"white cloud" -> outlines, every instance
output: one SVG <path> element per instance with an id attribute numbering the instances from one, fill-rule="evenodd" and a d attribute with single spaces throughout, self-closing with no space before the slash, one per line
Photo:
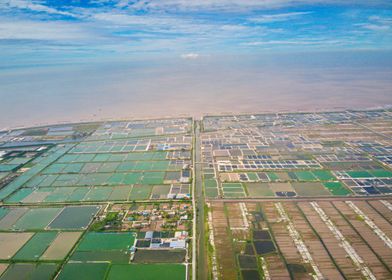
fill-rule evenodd
<path id="1" fill-rule="evenodd" d="M 183 59 L 188 59 L 192 60 L 196 59 L 200 57 L 200 55 L 196 53 L 185 53 L 187 54 L 182 54 L 181 57 Z"/>
<path id="2" fill-rule="evenodd" d="M 378 16 L 371 16 L 370 15 L 369 20 L 383 23 L 392 23 L 392 17 L 388 17 L 380 16 L 376 15 Z"/>
<path id="3" fill-rule="evenodd" d="M 298 30 L 293 31 L 288 22 L 279 29 L 263 24 L 252 24 L 256 22 L 262 23 L 286 21 L 303 17 L 313 12 L 311 19 L 321 16 L 317 11 L 305 11 L 304 7 L 296 8 L 302 10 L 290 12 L 279 10 L 262 11 L 257 8 L 316 2 L 320 4 L 323 0 L 206 0 L 149 0 L 144 1 L 118 0 L 113 4 L 113 0 L 95 0 L 95 4 L 88 8 L 70 5 L 65 8 L 55 8 L 44 6 L 51 1 L 37 0 L 0 0 L 0 14 L 5 6 L 8 17 L 3 20 L 0 15 L 0 39 L 61 41 L 67 44 L 94 46 L 99 49 L 151 52 L 156 51 L 174 51 L 177 55 L 187 50 L 197 50 L 197 52 L 207 53 L 211 50 L 218 50 L 224 52 L 227 48 L 236 50 L 245 46 L 262 46 L 279 47 L 301 45 L 310 45 L 329 44 L 312 38 L 327 36 L 332 40 L 337 38 L 342 39 L 338 33 L 312 27 L 319 22 L 309 20 Z M 391 19 L 385 16 L 377 15 L 369 17 L 360 14 L 362 25 L 354 25 L 352 20 L 347 20 L 344 25 L 338 22 L 337 31 L 351 31 L 352 37 L 355 31 L 368 35 L 370 30 L 382 31 L 392 28 Z M 199 59 L 199 53 L 186 53 L 180 56 L 184 59 Z M 59 20 L 59 15 L 71 15 L 76 15 L 77 19 L 69 20 Z M 198 9 L 202 11 L 215 10 L 210 13 L 192 13 Z M 230 11 L 230 17 L 219 12 L 222 10 Z M 142 14 L 134 11 L 138 9 L 147 9 Z M 360 38 L 357 42 L 352 45 L 359 45 Z M 184 10 L 192 12 L 181 13 Z M 13 14 L 16 9 L 21 10 Z M 350 30 L 355 26 L 357 30 Z M 297 34 L 303 34 L 302 38 Z M 354 0 L 343 0 L 349 2 Z"/>
<path id="4" fill-rule="evenodd" d="M 65 23 L 60 21 L 56 22 L 55 21 L 47 22 L 44 21 L 40 22 L 28 20 L 22 20 L 0 19 L 0 39 L 7 40 L 41 40 L 56 41 L 67 40 L 72 41 L 81 40 L 85 40 L 89 38 L 93 38 L 97 35 L 91 33 L 83 28 L 79 25 L 74 25 L 69 23 Z"/>
<path id="5" fill-rule="evenodd" d="M 274 14 L 264 15 L 257 17 L 250 18 L 250 21 L 261 23 L 276 22 L 286 21 L 289 20 L 305 15 L 311 14 L 313 12 L 289 12 L 291 13 L 286 13 Z"/>
<path id="6" fill-rule="evenodd" d="M 221 29 L 221 25 L 217 23 L 189 18 L 176 17 L 165 15 L 155 15 L 157 14 L 149 15 L 130 15 L 125 13 L 115 12 L 106 12 L 89 15 L 90 19 L 91 20 L 99 25 L 104 24 L 107 28 L 118 29 L 124 28 L 125 29 L 133 28 L 141 32 L 153 32 L 156 34 L 163 34 L 176 36 L 187 35 L 202 35 L 211 36 L 211 34 L 221 34 L 232 33 L 235 31 L 230 29 L 229 27 Z M 239 25 L 236 30 L 240 27 Z"/>
<path id="7" fill-rule="evenodd" d="M 101 21 L 105 21 L 113 24 L 122 26 L 135 25 L 157 25 L 166 24 L 173 21 L 169 17 L 163 18 L 158 16 L 130 15 L 124 13 L 110 12 L 101 13 L 91 14 L 91 18 L 97 20 Z"/>
<path id="8" fill-rule="evenodd" d="M 373 31 L 387 31 L 391 29 L 392 29 L 392 18 L 390 17 L 375 16 L 371 16 L 368 18 L 368 22 L 356 24 L 356 26 L 359 26 L 365 29 Z"/>
<path id="9" fill-rule="evenodd" d="M 391 27 L 389 25 L 385 25 L 377 24 L 365 23 L 367 24 L 359 24 L 359 26 L 361 26 L 363 28 L 374 31 L 385 31 L 390 29 Z"/>
<path id="10" fill-rule="evenodd" d="M 295 5 L 308 5 L 321 4 L 326 5 L 330 4 L 347 5 L 354 4 L 358 5 L 373 6 L 381 5 L 391 7 L 392 5 L 390 0 L 375 0 L 371 1 L 365 0 L 148 0 L 137 0 L 129 3 L 128 7 L 132 9 L 155 10 L 197 10 L 201 9 L 210 10 L 218 10 L 240 11 L 243 9 L 269 9 L 294 6 Z"/>
<path id="11" fill-rule="evenodd" d="M 308 40 L 278 40 L 258 41 L 254 41 L 245 43 L 242 45 L 249 46 L 259 46 L 284 45 L 333 45 L 349 43 L 347 40 L 347 42 L 340 40 L 329 40 L 322 38 L 318 39 Z"/>
<path id="12" fill-rule="evenodd" d="M 235 25 L 229 24 L 231 25 L 223 25 L 219 28 L 222 30 L 227 31 L 242 31 L 246 29 L 247 29 L 247 27 L 240 25 Z"/>
<path id="13" fill-rule="evenodd" d="M 1 7 L 12 8 L 25 9 L 37 12 L 44 12 L 50 14 L 55 14 L 69 16 L 76 16 L 73 14 L 65 11 L 61 11 L 44 5 L 39 2 L 30 0 L 9 0 L 5 2 L 0 6 Z"/>
<path id="14" fill-rule="evenodd" d="M 116 5 L 116 7 L 122 8 L 127 7 L 130 3 L 130 1 L 128 0 L 120 0 Z"/>

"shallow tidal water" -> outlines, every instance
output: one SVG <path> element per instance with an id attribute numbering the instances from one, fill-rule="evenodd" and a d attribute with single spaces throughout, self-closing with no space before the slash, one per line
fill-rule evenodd
<path id="1" fill-rule="evenodd" d="M 383 60 L 381 55 L 369 56 L 365 59 L 345 54 L 338 56 L 317 56 L 306 58 L 291 57 L 287 55 L 282 58 L 264 56 L 260 57 L 220 57 L 202 56 L 194 60 L 185 60 L 180 58 L 162 59 L 111 61 L 99 61 L 46 65 L 25 65 L 18 67 L 5 67 L 0 69 L 0 129 L 13 127 L 94 120 L 148 118 L 171 116 L 192 116 L 199 117 L 206 114 L 243 113 L 285 111 L 310 111 L 352 108 L 373 108 L 392 104 L 392 59 Z"/>

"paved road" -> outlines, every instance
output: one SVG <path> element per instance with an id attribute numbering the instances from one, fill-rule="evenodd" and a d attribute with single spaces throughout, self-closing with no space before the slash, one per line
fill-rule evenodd
<path id="1" fill-rule="evenodd" d="M 192 177 L 193 175 L 192 188 L 192 203 L 193 211 L 192 232 L 192 280 L 196 280 L 197 274 L 196 275 L 197 261 L 197 244 L 196 237 L 197 239 L 196 220 L 197 216 L 196 205 L 195 183 L 196 182 L 195 177 L 195 168 L 194 166 Z M 192 161 L 195 162 L 196 158 L 195 147 L 193 147 Z M 195 122 L 193 122 L 193 137 L 194 135 L 194 128 Z M 195 137 L 193 140 L 193 145 L 195 145 Z M 190 279 L 189 274 L 188 275 L 187 279 Z"/>
<path id="2" fill-rule="evenodd" d="M 202 188 L 201 148 L 200 133 L 200 122 L 195 120 L 195 138 L 196 136 L 195 151 L 194 165 L 195 175 L 195 184 L 197 215 L 196 221 L 197 231 L 197 280 L 208 280 L 208 272 L 207 259 L 204 240 L 205 240 L 204 215 L 204 204 L 205 200 Z"/>

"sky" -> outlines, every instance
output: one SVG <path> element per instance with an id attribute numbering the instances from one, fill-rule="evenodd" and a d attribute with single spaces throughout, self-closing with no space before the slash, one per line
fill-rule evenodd
<path id="1" fill-rule="evenodd" d="M 340 100 L 342 107 L 368 107 L 392 104 L 391 87 L 392 51 L 392 0 L 196 0 L 62 0 L 0 0 L 0 127 L 37 124 L 80 119 L 118 117 L 118 107 L 126 118 L 169 114 L 185 114 L 191 110 L 192 114 L 244 110 L 286 109 L 291 110 L 340 107 L 333 99 Z M 291 103 L 287 100 L 301 100 L 298 95 L 312 90 L 311 103 L 306 96 L 301 103 Z M 165 109 L 160 108 L 158 100 L 170 100 Z M 217 96 L 219 101 L 211 105 L 208 96 Z M 267 106 L 264 98 L 269 98 L 275 107 Z M 324 102 L 321 94 L 329 94 L 328 102 Z M 194 100 L 198 106 L 189 107 L 190 100 Z M 147 110 L 149 104 L 156 113 Z M 93 103 L 89 106 L 83 99 Z"/>

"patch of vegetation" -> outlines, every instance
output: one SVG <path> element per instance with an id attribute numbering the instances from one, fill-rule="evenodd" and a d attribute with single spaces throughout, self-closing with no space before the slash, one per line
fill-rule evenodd
<path id="1" fill-rule="evenodd" d="M 106 230 L 117 229 L 120 227 L 121 227 L 121 222 L 118 218 L 119 212 L 108 212 L 105 218 L 102 220 L 96 222 L 91 226 L 91 230 L 94 231 L 102 231 Z"/>

